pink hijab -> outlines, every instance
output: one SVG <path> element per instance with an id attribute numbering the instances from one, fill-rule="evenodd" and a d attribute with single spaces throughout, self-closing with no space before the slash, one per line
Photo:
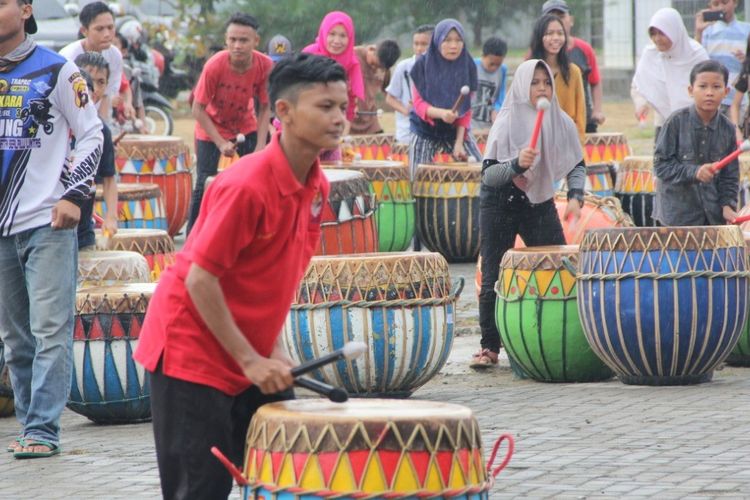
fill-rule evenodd
<path id="1" fill-rule="evenodd" d="M 327 14 L 321 22 L 318 34 L 314 43 L 307 46 L 303 49 L 303 52 L 325 56 L 334 60 L 342 66 L 346 71 L 350 94 L 360 99 L 364 100 L 365 96 L 363 79 L 359 61 L 354 51 L 355 37 L 354 23 L 349 15 L 340 11 L 332 11 Z M 346 48 L 341 54 L 335 55 L 329 53 L 326 47 L 326 42 L 328 34 L 336 25 L 342 25 L 347 33 L 348 37 L 348 44 Z M 349 102 L 352 111 L 355 103 Z"/>

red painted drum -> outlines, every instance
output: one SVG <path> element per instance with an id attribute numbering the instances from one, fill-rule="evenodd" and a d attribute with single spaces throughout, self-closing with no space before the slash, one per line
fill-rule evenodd
<path id="1" fill-rule="evenodd" d="M 317 255 L 332 255 L 376 252 L 378 248 L 378 237 L 374 215 L 376 207 L 374 197 L 370 192 L 369 183 L 364 174 L 357 171 L 340 169 L 323 169 L 330 184 L 330 193 L 322 208 L 321 241 L 316 252 Z"/>
<path id="2" fill-rule="evenodd" d="M 167 136 L 127 135 L 117 144 L 115 163 L 121 182 L 150 183 L 157 183 L 162 191 L 166 213 L 169 234 L 173 236 L 178 233 L 187 220 L 192 190 L 192 176 L 191 172 L 192 160 L 189 148 L 179 137 Z"/>

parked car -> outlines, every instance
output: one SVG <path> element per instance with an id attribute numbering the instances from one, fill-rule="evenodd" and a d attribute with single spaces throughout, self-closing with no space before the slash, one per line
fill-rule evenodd
<path id="1" fill-rule="evenodd" d="M 79 6 L 73 2 L 65 4 L 59 0 L 35 0 L 33 4 L 34 17 L 37 23 L 38 29 L 37 33 L 32 36 L 37 43 L 57 52 L 66 45 L 78 39 L 80 25 L 78 20 Z"/>

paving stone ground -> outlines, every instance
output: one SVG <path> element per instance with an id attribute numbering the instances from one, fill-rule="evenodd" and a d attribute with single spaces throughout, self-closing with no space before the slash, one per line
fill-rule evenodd
<path id="1" fill-rule="evenodd" d="M 507 469 L 499 475 L 490 498 L 660 498 L 750 498 L 750 369 L 726 368 L 717 372 L 712 383 L 687 387 L 642 387 L 621 385 L 616 379 L 603 383 L 581 384 L 546 384 L 514 379 L 504 358 L 498 369 L 478 374 L 467 369 L 467 360 L 478 345 L 475 292 L 472 265 L 451 265 L 452 274 L 469 277 L 458 311 L 458 326 L 463 335 L 456 340 L 451 356 L 440 375 L 414 394 L 414 398 L 459 403 L 474 409 L 482 429 L 486 456 L 497 436 L 508 431 L 516 437 L 516 452 Z M 66 409 L 63 418 L 63 454 L 54 458 L 28 461 L 15 460 L 10 453 L 0 454 L 0 499 L 51 498 L 158 498 L 159 488 L 150 424 L 98 426 Z M 5 444 L 18 432 L 14 418 L 0 419 L 0 443 Z"/>

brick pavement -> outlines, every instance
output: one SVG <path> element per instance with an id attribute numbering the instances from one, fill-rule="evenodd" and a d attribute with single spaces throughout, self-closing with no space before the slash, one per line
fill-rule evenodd
<path id="1" fill-rule="evenodd" d="M 716 373 L 713 383 L 689 387 L 628 387 L 614 380 L 595 384 L 547 384 L 514 380 L 505 361 L 499 369 L 477 374 L 466 369 L 466 360 L 478 344 L 472 266 L 454 265 L 451 272 L 468 277 L 458 314 L 459 326 L 466 335 L 457 339 L 450 360 L 439 376 L 417 392 L 413 397 L 465 404 L 474 410 L 482 428 L 486 455 L 495 438 L 502 432 L 511 432 L 516 438 L 516 453 L 507 470 L 501 473 L 490 498 L 750 498 L 750 369 L 728 368 Z M 63 417 L 63 454 L 47 460 L 16 461 L 11 454 L 0 455 L 1 498 L 155 498 L 159 493 L 150 425 L 98 426 L 67 410 Z M 0 444 L 10 440 L 17 430 L 13 418 L 0 419 Z"/>

